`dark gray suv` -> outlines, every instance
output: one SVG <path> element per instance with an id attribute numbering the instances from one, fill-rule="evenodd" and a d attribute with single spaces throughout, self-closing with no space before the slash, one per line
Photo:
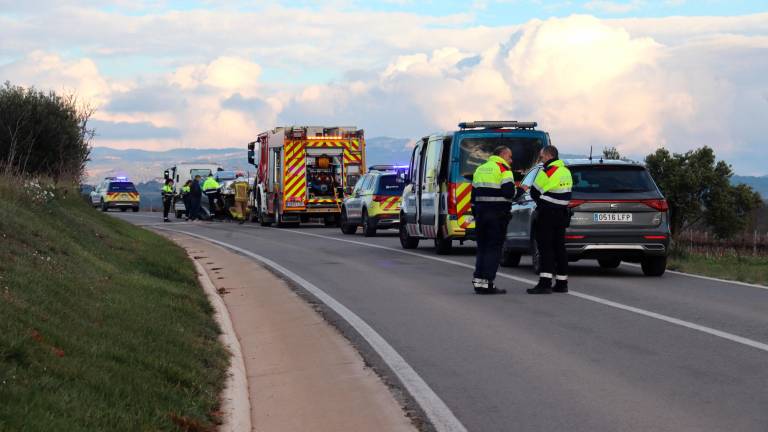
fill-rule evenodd
<path id="1" fill-rule="evenodd" d="M 570 227 L 566 230 L 566 246 L 570 261 L 585 259 L 596 259 L 602 268 L 617 268 L 622 261 L 639 262 L 645 275 L 660 276 L 665 272 L 670 238 L 667 202 L 644 166 L 632 162 L 609 160 L 565 160 L 566 165 L 571 171 L 573 178 L 573 188 L 571 204 L 572 215 Z M 536 221 L 535 203 L 527 192 L 514 203 L 511 210 L 512 217 L 508 226 L 502 262 L 506 266 L 518 266 L 522 254 L 531 254 L 534 272 L 539 273 L 539 256 L 533 234 Z M 523 179 L 522 184 L 530 187 L 541 165 L 533 168 Z"/>

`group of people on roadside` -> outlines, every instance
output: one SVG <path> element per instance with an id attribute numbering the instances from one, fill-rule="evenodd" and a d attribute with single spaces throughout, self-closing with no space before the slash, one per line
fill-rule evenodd
<path id="1" fill-rule="evenodd" d="M 539 281 L 536 286 L 527 290 L 528 294 L 568 293 L 568 259 L 565 246 L 565 231 L 570 223 L 571 214 L 569 209 L 572 187 L 572 175 L 561 159 L 555 146 L 547 146 L 540 151 L 539 158 L 542 167 L 537 174 L 531 187 L 523 185 L 516 189 L 512 168 L 514 155 L 509 147 L 501 146 L 495 149 L 487 161 L 477 168 L 473 176 L 472 199 L 473 213 L 476 223 L 477 249 L 476 264 L 472 282 L 477 294 L 505 294 L 506 290 L 495 286 L 494 282 L 501 256 L 512 203 L 517 196 L 527 191 L 536 203 L 537 221 L 535 227 L 535 239 L 540 255 L 540 266 Z"/>
<path id="2" fill-rule="evenodd" d="M 244 223 L 247 212 L 248 191 L 249 187 L 247 180 L 239 173 L 237 177 L 229 187 L 235 192 L 234 207 L 226 209 L 221 193 L 221 186 L 212 174 L 207 176 L 203 182 L 201 175 L 197 175 L 191 180 L 187 180 L 181 189 L 181 198 L 184 204 L 184 216 L 186 221 L 215 220 L 217 216 L 221 218 L 228 214 L 240 223 Z M 166 179 L 161 191 L 163 200 L 163 219 L 166 223 L 170 221 L 168 216 L 176 196 L 173 178 Z M 208 214 L 203 210 L 202 203 L 203 194 L 208 198 Z"/>

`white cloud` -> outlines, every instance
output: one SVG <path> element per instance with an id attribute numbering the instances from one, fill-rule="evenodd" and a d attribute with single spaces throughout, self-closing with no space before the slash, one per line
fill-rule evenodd
<path id="1" fill-rule="evenodd" d="M 402 13 L 314 11 L 269 7 L 257 13 L 237 13 L 224 10 L 176 12 L 142 16 L 125 16 L 61 6 L 56 13 L 16 21 L 0 16 L 0 56 L 18 59 L 0 67 L 0 79 L 54 89 L 73 89 L 99 105 L 98 119 L 113 122 L 140 122 L 181 131 L 178 139 L 115 142 L 99 139 L 97 145 L 141 145 L 148 148 L 240 146 L 260 131 L 280 123 L 357 124 L 371 136 L 382 135 L 414 138 L 438 130 L 453 129 L 460 120 L 487 119 L 536 120 L 567 153 L 584 152 L 590 146 L 617 146 L 624 152 L 639 157 L 664 144 L 677 152 L 709 144 L 744 172 L 766 169 L 751 155 L 768 135 L 768 89 L 764 77 L 768 75 L 768 14 L 734 17 L 713 17 L 600 20 L 590 16 L 531 21 L 523 25 L 498 28 L 455 26 L 468 18 L 461 15 L 438 19 Z M 131 52 L 166 61 L 163 73 L 142 72 L 127 80 L 112 79 L 95 66 Z M 338 77 L 326 83 L 296 84 L 275 78 L 274 70 L 305 72 L 323 68 L 338 71 Z M 77 46 L 84 54 L 73 58 L 56 54 L 56 47 Z M 62 21 L 71 23 L 68 31 L 60 30 Z"/>
<path id="2" fill-rule="evenodd" d="M 589 10 L 612 14 L 621 14 L 634 11 L 640 8 L 644 5 L 644 1 L 640 0 L 634 0 L 627 2 L 620 2 L 608 0 L 592 0 L 584 3 L 584 8 Z"/>

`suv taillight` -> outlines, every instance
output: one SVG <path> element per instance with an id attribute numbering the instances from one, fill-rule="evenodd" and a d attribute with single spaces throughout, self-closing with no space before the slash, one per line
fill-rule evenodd
<path id="1" fill-rule="evenodd" d="M 568 207 L 571 208 L 577 207 L 586 202 L 586 200 L 570 200 Z"/>
<path id="2" fill-rule="evenodd" d="M 648 200 L 644 201 L 645 204 L 654 209 L 660 212 L 667 212 L 669 208 L 668 205 L 667 201 L 664 199 L 660 199 L 658 200 Z"/>

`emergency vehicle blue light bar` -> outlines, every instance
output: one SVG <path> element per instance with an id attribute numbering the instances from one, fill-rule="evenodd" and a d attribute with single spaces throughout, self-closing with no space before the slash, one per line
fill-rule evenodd
<path id="1" fill-rule="evenodd" d="M 463 129 L 486 128 L 484 129 L 501 128 L 533 129 L 537 126 L 537 122 L 501 121 L 474 121 L 470 122 L 462 122 L 458 124 L 459 128 Z"/>

